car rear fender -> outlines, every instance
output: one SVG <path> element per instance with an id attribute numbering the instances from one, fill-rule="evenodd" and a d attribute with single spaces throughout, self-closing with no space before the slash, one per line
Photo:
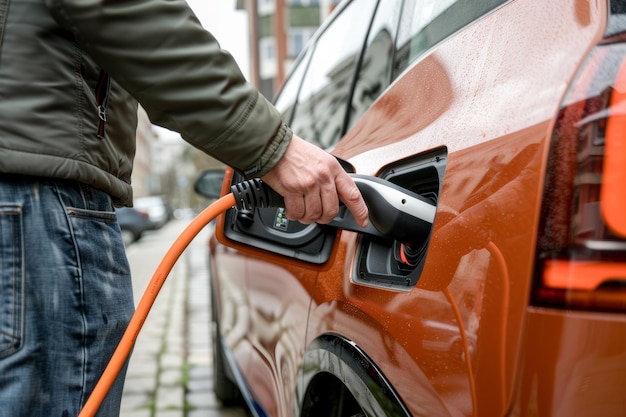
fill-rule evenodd
<path id="1" fill-rule="evenodd" d="M 304 355 L 303 364 L 299 372 L 295 416 L 307 417 L 319 414 L 320 403 L 324 403 L 325 409 L 334 400 L 340 404 L 345 400 L 340 394 L 346 388 L 367 416 L 386 416 L 409 417 L 410 413 L 397 393 L 385 376 L 364 351 L 352 341 L 338 334 L 326 333 L 313 340 Z M 444 404 L 431 399 L 438 397 L 433 389 L 423 415 L 447 416 L 449 413 Z M 325 395 L 333 390 L 333 396 Z M 324 394 L 318 395 L 322 389 Z"/>

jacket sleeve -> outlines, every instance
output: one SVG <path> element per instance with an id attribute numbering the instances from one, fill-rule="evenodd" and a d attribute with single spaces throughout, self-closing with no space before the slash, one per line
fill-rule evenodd
<path id="1" fill-rule="evenodd" d="M 152 122 L 178 132 L 192 145 L 250 176 L 262 176 L 276 164 L 286 149 L 292 135 L 291 130 L 284 124 L 278 111 L 244 78 L 233 58 L 221 48 L 215 38 L 205 30 L 184 0 L 46 0 L 47 5 L 59 25 L 72 32 L 79 46 L 145 107 Z"/>

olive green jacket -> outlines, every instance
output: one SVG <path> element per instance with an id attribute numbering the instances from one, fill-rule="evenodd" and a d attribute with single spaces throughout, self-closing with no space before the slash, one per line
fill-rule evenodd
<path id="1" fill-rule="evenodd" d="M 262 176 L 274 166 L 286 149 L 293 133 L 282 122 L 280 115 L 244 78 L 234 61 L 202 27 L 184 0 L 0 0 L 0 172 L 79 180 L 109 192 L 119 206 L 132 204 L 131 172 L 134 154 L 138 101 L 147 112 L 152 122 L 177 132 L 192 145 L 250 176 Z"/>

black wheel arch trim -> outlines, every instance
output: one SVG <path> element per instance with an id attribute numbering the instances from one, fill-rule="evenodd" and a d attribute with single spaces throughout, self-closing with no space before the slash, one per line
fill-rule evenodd
<path id="1" fill-rule="evenodd" d="M 315 377 L 321 374 L 329 373 L 338 379 L 351 393 L 367 416 L 388 417 L 412 417 L 410 413 L 395 390 L 379 368 L 359 346 L 350 340 L 338 334 L 326 333 L 316 338 L 309 346 L 304 355 L 303 365 L 299 372 L 297 391 L 297 403 L 294 415 L 299 416 L 302 412 L 301 408 L 307 395 L 308 389 Z"/>

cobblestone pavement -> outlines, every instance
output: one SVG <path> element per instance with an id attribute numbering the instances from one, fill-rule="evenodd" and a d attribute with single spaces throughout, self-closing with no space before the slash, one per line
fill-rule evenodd
<path id="1" fill-rule="evenodd" d="M 206 256 L 208 232 L 206 228 L 194 240 L 179 259 L 169 275 L 140 332 L 129 364 L 122 402 L 121 417 L 243 417 L 248 415 L 242 408 L 223 408 L 213 394 L 212 381 L 212 355 L 210 339 L 208 277 Z M 172 220 L 160 230 L 147 234 L 139 241 L 130 245 L 127 251 L 133 274 L 135 296 L 137 304 L 163 256 L 187 224 L 187 220 Z"/>

